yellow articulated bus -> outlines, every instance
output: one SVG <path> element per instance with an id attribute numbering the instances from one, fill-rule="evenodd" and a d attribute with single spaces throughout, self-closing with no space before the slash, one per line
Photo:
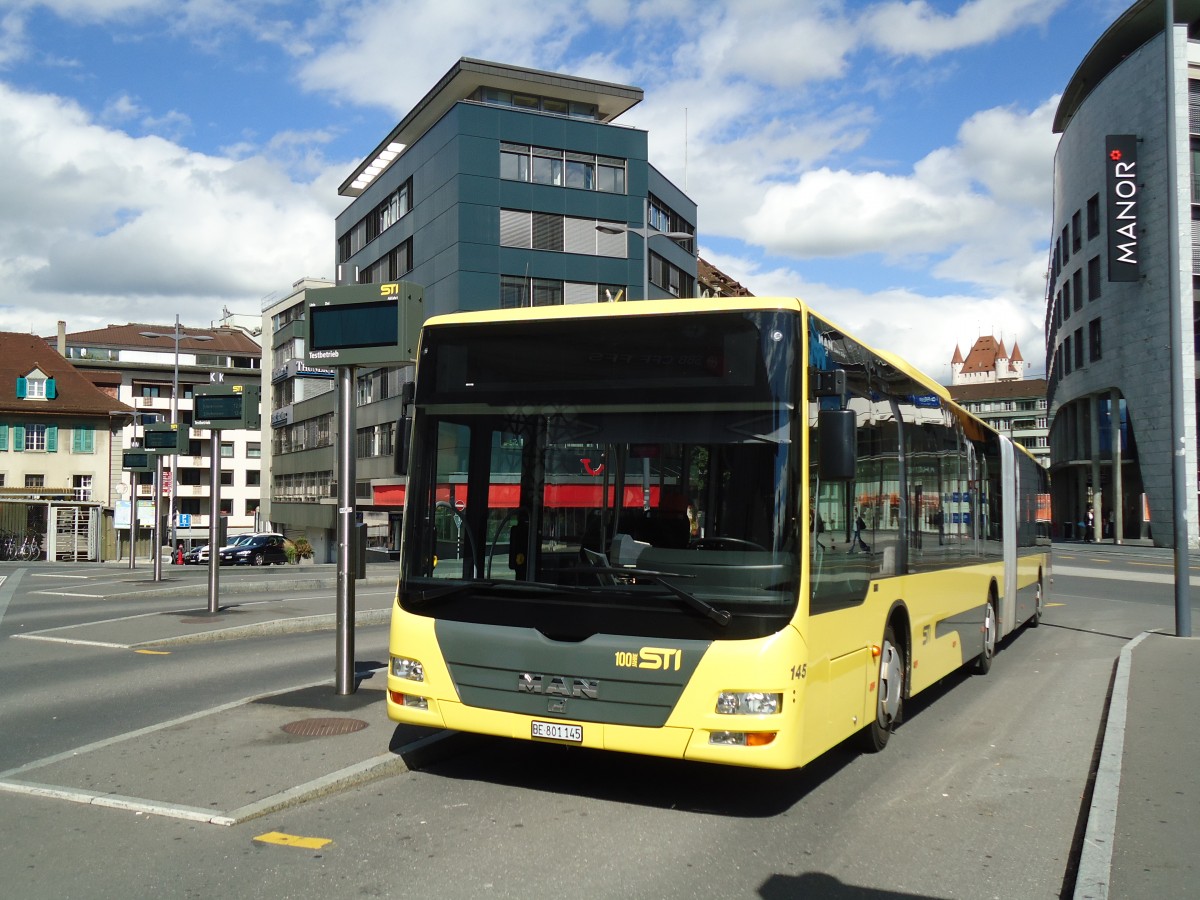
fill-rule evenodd
<path id="1" fill-rule="evenodd" d="M 387 709 L 394 721 L 484 734 L 750 767 L 795 769 L 856 734 L 870 751 L 884 748 L 908 698 L 968 663 L 986 673 L 1001 638 L 1041 617 L 1050 570 L 1047 476 L 1027 453 L 956 405 L 941 386 L 891 354 L 871 349 L 794 299 L 739 298 L 612 304 L 467 313 L 431 319 L 422 331 L 415 388 L 403 421 L 412 443 L 400 464 L 408 474 L 400 582 L 391 622 Z"/>

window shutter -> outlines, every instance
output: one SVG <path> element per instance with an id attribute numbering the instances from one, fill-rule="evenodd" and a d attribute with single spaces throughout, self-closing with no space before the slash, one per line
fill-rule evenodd
<path id="1" fill-rule="evenodd" d="M 500 209 L 500 242 L 502 246 L 527 248 L 531 247 L 531 213 L 527 211 Z"/>
<path id="2" fill-rule="evenodd" d="M 95 449 L 94 442 L 94 430 L 92 426 L 83 425 L 73 428 L 73 435 L 72 452 L 85 454 L 94 453 Z"/>
<path id="3" fill-rule="evenodd" d="M 47 452 L 57 452 L 58 434 L 58 425 L 47 425 L 45 436 L 45 448 Z"/>
<path id="4" fill-rule="evenodd" d="M 19 452 L 23 452 L 25 448 L 25 429 L 23 425 L 14 425 L 12 430 L 13 440 L 13 450 Z"/>
<path id="5" fill-rule="evenodd" d="M 52 377 L 47 379 L 46 384 L 46 399 L 56 399 L 56 380 Z"/>
<path id="6" fill-rule="evenodd" d="M 6 424 L 0 424 L 0 451 L 7 451 L 8 447 L 8 436 L 9 426 Z"/>
<path id="7" fill-rule="evenodd" d="M 25 377 L 22 376 L 17 378 L 16 389 L 16 395 L 18 399 L 23 399 L 26 397 L 27 385 L 27 381 Z"/>
<path id="8" fill-rule="evenodd" d="M 564 247 L 564 215 L 540 212 L 534 212 L 532 218 L 533 230 L 533 249 L 543 250 L 562 251 Z"/>

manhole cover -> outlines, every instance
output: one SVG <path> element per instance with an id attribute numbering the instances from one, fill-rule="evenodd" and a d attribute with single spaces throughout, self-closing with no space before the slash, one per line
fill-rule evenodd
<path id="1" fill-rule="evenodd" d="M 364 729 L 369 725 L 366 721 L 356 719 L 335 717 L 322 717 L 305 719 L 292 722 L 282 726 L 282 730 L 294 736 L 311 737 L 319 737 L 334 736 L 352 733 Z"/>

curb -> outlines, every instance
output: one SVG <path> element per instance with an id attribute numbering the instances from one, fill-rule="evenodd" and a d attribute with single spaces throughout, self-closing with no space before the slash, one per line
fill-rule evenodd
<path id="1" fill-rule="evenodd" d="M 1074 900 L 1107 900 L 1109 886 L 1126 728 L 1130 673 L 1133 649 L 1151 633 L 1142 632 L 1121 649 L 1115 676 L 1102 748 L 1100 754 L 1073 896 Z"/>

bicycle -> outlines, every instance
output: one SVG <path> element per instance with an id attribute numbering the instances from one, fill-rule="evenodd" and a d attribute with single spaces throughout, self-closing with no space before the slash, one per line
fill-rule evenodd
<path id="1" fill-rule="evenodd" d="M 40 559 L 41 556 L 40 535 L 35 533 L 28 533 L 17 552 L 17 558 L 23 561 L 29 561 Z"/>

